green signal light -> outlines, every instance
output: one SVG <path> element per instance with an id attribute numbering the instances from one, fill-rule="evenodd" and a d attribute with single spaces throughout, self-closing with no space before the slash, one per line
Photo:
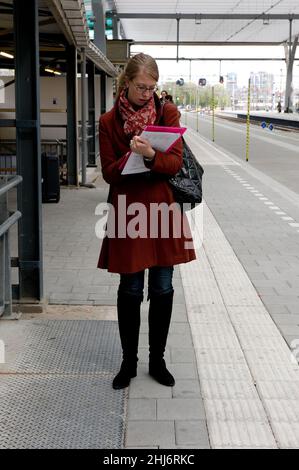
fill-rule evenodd
<path id="1" fill-rule="evenodd" d="M 113 22 L 112 18 L 106 18 L 105 25 L 106 25 L 106 29 L 112 29 L 113 27 Z"/>
<path id="2" fill-rule="evenodd" d="M 95 20 L 94 16 L 92 12 L 87 12 L 86 15 L 87 22 L 89 29 L 94 30 L 94 26 Z"/>

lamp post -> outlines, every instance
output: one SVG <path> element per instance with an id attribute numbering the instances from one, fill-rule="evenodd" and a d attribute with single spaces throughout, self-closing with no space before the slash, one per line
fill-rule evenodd
<path id="1" fill-rule="evenodd" d="M 280 84 L 279 95 L 280 101 L 281 103 L 282 89 L 282 76 L 283 70 L 281 67 L 280 72 Z"/>
<path id="2" fill-rule="evenodd" d="M 199 132 L 199 121 L 198 110 L 199 106 L 198 93 L 198 85 L 196 88 L 196 131 Z"/>

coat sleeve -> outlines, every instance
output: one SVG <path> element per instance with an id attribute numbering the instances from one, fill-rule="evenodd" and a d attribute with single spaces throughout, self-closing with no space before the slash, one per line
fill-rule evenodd
<path id="1" fill-rule="evenodd" d="M 169 153 L 165 153 L 157 150 L 154 160 L 151 162 L 145 162 L 145 165 L 153 171 L 153 172 L 166 174 L 170 176 L 174 176 L 181 168 L 183 163 L 183 158 L 182 154 L 183 150 L 182 140 L 180 139 L 172 148 Z M 179 118 L 180 114 L 175 105 L 171 104 L 165 104 L 163 112 L 163 122 L 165 126 L 170 127 L 180 127 Z"/>
<path id="2" fill-rule="evenodd" d="M 118 183 L 125 177 L 121 175 L 121 171 L 119 168 L 121 164 L 125 159 L 127 154 L 124 154 L 121 158 L 117 158 L 115 151 L 113 147 L 109 133 L 106 128 L 107 124 L 100 118 L 99 127 L 99 135 L 100 157 L 103 177 L 105 181 L 109 184 Z"/>

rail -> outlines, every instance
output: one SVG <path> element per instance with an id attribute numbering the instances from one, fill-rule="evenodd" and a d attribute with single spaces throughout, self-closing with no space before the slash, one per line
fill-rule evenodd
<path id="1" fill-rule="evenodd" d="M 9 238 L 9 229 L 20 219 L 22 215 L 20 211 L 10 212 L 8 209 L 8 192 L 22 182 L 22 177 L 18 175 L 13 177 L 9 176 L 1 176 L 0 179 L 0 318 L 4 318 L 6 319 L 13 318 L 12 309 L 12 296 L 11 273 L 11 262 Z M 2 185 L 1 182 L 5 182 Z"/>

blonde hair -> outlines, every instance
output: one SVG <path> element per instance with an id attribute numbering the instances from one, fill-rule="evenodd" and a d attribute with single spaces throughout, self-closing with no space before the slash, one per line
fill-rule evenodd
<path id="1" fill-rule="evenodd" d="M 118 95 L 120 91 L 126 87 L 126 82 L 134 79 L 143 68 L 144 72 L 157 82 L 158 82 L 159 78 L 159 72 L 158 67 L 156 61 L 152 57 L 148 55 L 143 53 L 139 53 L 130 58 L 126 65 L 125 69 L 118 78 Z"/>

